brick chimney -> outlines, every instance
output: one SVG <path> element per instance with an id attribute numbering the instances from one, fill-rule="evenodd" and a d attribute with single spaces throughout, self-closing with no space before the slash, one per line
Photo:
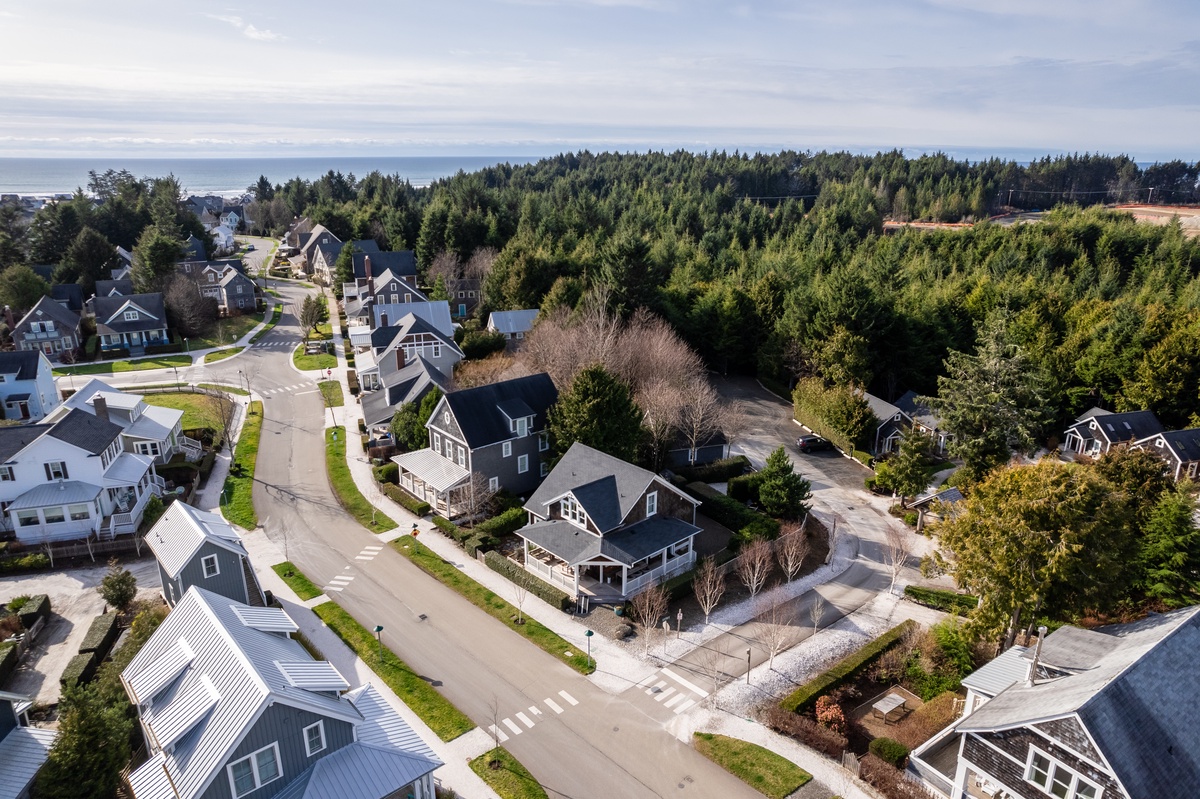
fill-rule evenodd
<path id="1" fill-rule="evenodd" d="M 396 365 L 397 369 L 402 369 L 405 365 L 405 353 L 402 347 L 397 347 L 395 351 L 396 355 Z"/>
<path id="2" fill-rule="evenodd" d="M 107 405 L 106 399 L 101 396 L 96 396 L 93 400 L 93 405 L 96 417 L 105 421 L 110 421 L 109 413 Z"/>
<path id="3" fill-rule="evenodd" d="M 386 311 L 380 314 L 380 321 L 379 325 L 382 329 L 388 327 L 388 316 Z"/>

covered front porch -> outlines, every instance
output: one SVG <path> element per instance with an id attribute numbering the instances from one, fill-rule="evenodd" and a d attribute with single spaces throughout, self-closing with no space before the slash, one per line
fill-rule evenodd
<path id="1" fill-rule="evenodd" d="M 99 335 L 101 351 L 118 350 L 125 349 L 133 353 L 139 353 L 144 352 L 146 346 L 159 346 L 172 343 L 165 328 L 160 330 L 132 331 Z"/>
<path id="2" fill-rule="evenodd" d="M 395 456 L 391 460 L 399 466 L 399 486 L 418 499 L 427 502 L 439 514 L 451 520 L 461 513 L 456 496 L 470 476 L 468 471 L 431 449 L 427 448 Z"/>

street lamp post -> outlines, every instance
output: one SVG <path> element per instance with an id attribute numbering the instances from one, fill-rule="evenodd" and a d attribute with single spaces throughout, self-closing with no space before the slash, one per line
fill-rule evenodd
<path id="1" fill-rule="evenodd" d="M 591 654 L 590 653 L 591 639 L 594 634 L 592 630 L 589 629 L 585 631 L 585 635 L 587 642 L 587 653 L 588 667 L 590 668 L 592 664 Z"/>
<path id="2" fill-rule="evenodd" d="M 374 631 L 377 637 L 378 650 L 379 654 L 380 661 L 382 662 L 382 651 L 381 634 L 384 629 L 382 625 L 375 625 Z"/>
<path id="3" fill-rule="evenodd" d="M 746 651 L 747 659 L 747 670 L 746 679 L 747 685 L 750 685 L 751 656 L 751 649 L 748 647 Z"/>
<path id="4" fill-rule="evenodd" d="M 682 621 L 683 615 L 681 607 L 677 613 L 676 617 L 677 623 L 677 638 L 681 638 L 682 626 Z"/>
<path id="5" fill-rule="evenodd" d="M 239 375 L 243 377 L 245 381 L 247 394 L 249 397 L 250 393 L 250 380 L 249 375 L 242 370 L 238 370 Z"/>
<path id="6" fill-rule="evenodd" d="M 183 340 L 185 345 L 185 352 L 190 355 L 190 348 L 189 339 L 185 337 Z"/>

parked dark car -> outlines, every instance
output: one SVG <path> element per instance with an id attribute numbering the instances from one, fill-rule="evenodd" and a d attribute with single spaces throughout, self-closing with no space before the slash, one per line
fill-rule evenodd
<path id="1" fill-rule="evenodd" d="M 819 436 L 813 435 L 805 435 L 797 438 L 796 445 L 800 452 L 807 453 L 833 449 L 833 445 L 827 440 Z"/>

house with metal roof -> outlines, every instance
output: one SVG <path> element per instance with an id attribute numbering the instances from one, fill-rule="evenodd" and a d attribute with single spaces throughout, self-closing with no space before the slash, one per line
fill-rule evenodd
<path id="1" fill-rule="evenodd" d="M 81 318 L 79 314 L 66 308 L 50 297 L 42 297 L 12 328 L 12 339 L 17 350 L 25 351 L 42 351 L 48 358 L 57 359 L 64 353 L 74 353 L 83 343 L 80 330 Z"/>
<path id="2" fill-rule="evenodd" d="M 548 375 L 540 373 L 524 377 L 444 394 L 426 425 L 429 432 L 429 447 L 392 457 L 399 467 L 400 486 L 418 498 L 430 503 L 439 513 L 451 517 L 460 515 L 461 493 L 471 490 L 470 475 L 479 473 L 493 492 L 502 489 L 522 497 L 533 490 L 547 474 L 549 461 L 548 411 L 557 400 L 557 391 Z"/>
<path id="3" fill-rule="evenodd" d="M 149 758 L 128 777 L 134 799 L 314 799 L 335 796 L 339 799 L 384 799 L 435 795 L 431 774 L 442 763 L 369 683 L 350 691 L 350 683 L 328 662 L 315 660 L 292 635 L 299 629 L 282 609 L 252 607 L 193 585 L 126 668 L 120 677 L 137 711 Z"/>
<path id="4" fill-rule="evenodd" d="M 125 451 L 149 457 L 156 466 L 166 465 L 174 456 L 181 455 L 189 462 L 198 461 L 204 454 L 199 442 L 184 435 L 182 431 L 183 411 L 147 404 L 142 395 L 119 390 L 94 377 L 69 398 L 47 420 L 54 421 L 74 409 L 97 416 L 120 427 Z"/>
<path id="5" fill-rule="evenodd" d="M 695 524 L 698 502 L 658 475 L 577 442 L 563 456 L 523 507 L 530 513 L 530 523 L 516 531 L 523 541 L 521 565 L 533 574 L 574 596 L 586 594 L 599 601 L 623 601 L 643 589 L 689 570 L 695 563 L 694 537 L 702 530 Z"/>
<path id="6" fill-rule="evenodd" d="M 510 348 L 518 346 L 519 342 L 531 331 L 539 313 L 539 309 L 529 309 L 525 310 L 495 311 L 488 316 L 487 331 L 503 334 Z"/>
<path id="7" fill-rule="evenodd" d="M 132 355 L 144 354 L 146 347 L 169 344 L 168 325 L 164 300 L 160 292 L 124 296 L 96 297 L 91 300 L 91 309 L 95 316 L 101 350 L 126 350 Z"/>
<path id="8" fill-rule="evenodd" d="M 1163 432 L 1164 428 L 1153 412 L 1146 410 L 1118 413 L 1113 413 L 1100 408 L 1092 408 L 1077 419 L 1064 433 L 1063 450 L 1070 453 L 1096 457 L 1108 452 L 1114 446 L 1125 443 L 1132 443 Z"/>
<path id="9" fill-rule="evenodd" d="M 411 278 L 386 269 L 378 274 L 373 273 L 372 259 L 385 254 L 362 254 L 368 269 L 367 276 L 343 284 L 343 305 L 349 325 L 369 325 L 373 322 L 372 307 L 376 305 L 407 305 L 430 302 L 428 296 L 415 286 L 415 271 Z M 398 309 L 391 314 L 393 319 L 403 315 Z"/>
<path id="10" fill-rule="evenodd" d="M 909 770 L 932 790 L 951 799 L 1005 796 L 1018 799 L 1192 799 L 1200 782 L 1200 693 L 1196 689 L 1195 653 L 1200 650 L 1200 608 L 1192 607 L 1164 614 L 1153 614 L 1141 621 L 1089 630 L 1064 625 L 1029 648 L 1012 648 L 964 680 L 969 694 L 963 717 L 911 754 Z"/>
<path id="11" fill-rule="evenodd" d="M 3 408 L 3 418 L 7 420 L 39 420 L 59 406 L 60 400 L 55 386 L 51 363 L 41 351 L 18 351 L 0 352 L 0 402 Z"/>
<path id="12" fill-rule="evenodd" d="M 36 775 L 48 758 L 50 749 L 57 736 L 55 731 L 30 726 L 27 712 L 32 703 L 27 697 L 0 691 L 0 799 L 28 799 Z"/>
<path id="13" fill-rule="evenodd" d="M 260 607 L 265 606 L 264 596 L 239 533 L 220 515 L 199 510 L 177 500 L 171 504 L 146 535 L 145 541 L 157 559 L 163 597 L 173 608 L 193 585 L 248 605 Z"/>

